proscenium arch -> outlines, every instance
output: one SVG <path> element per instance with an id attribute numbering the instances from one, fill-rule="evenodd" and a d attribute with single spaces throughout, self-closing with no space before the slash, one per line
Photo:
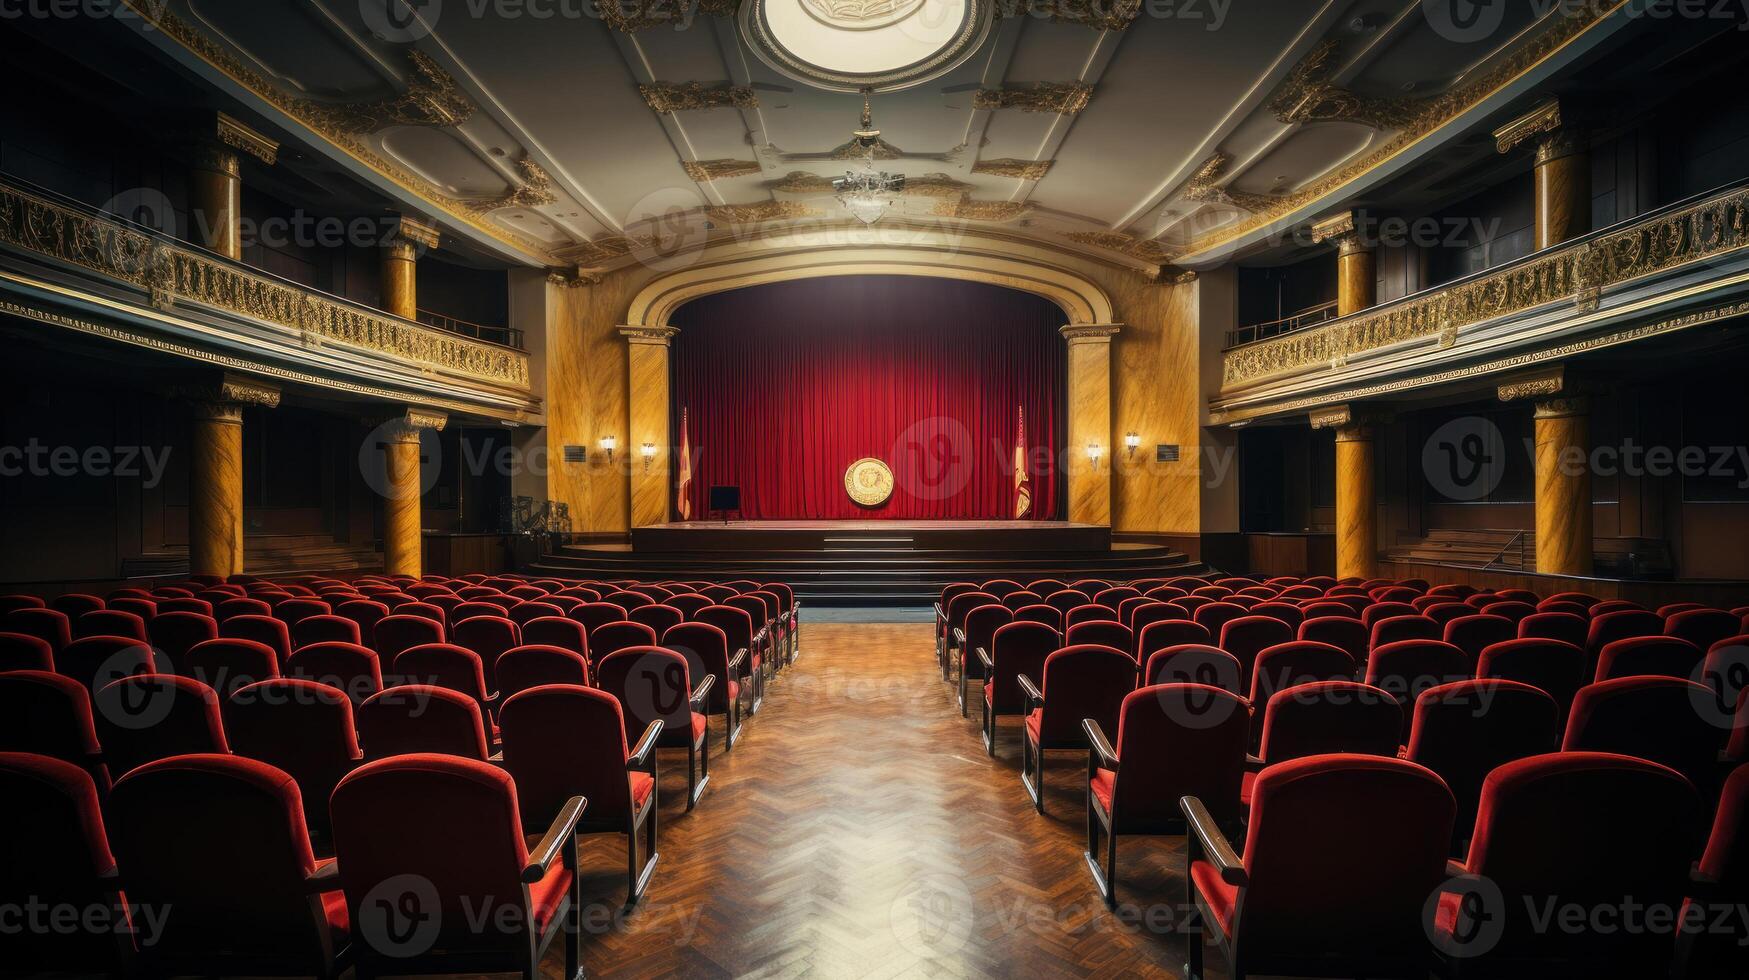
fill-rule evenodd
<path id="1" fill-rule="evenodd" d="M 667 327 L 674 311 L 690 300 L 719 292 L 761 284 L 831 276 L 874 275 L 928 276 L 981 282 L 1029 292 L 1048 299 L 1063 310 L 1070 325 L 1113 323 L 1113 306 L 1106 292 L 1087 276 L 1051 258 L 1047 250 L 1000 240 L 923 242 L 913 245 L 822 244 L 815 235 L 801 233 L 774 239 L 764 239 L 749 247 L 733 246 L 694 265 L 656 276 L 635 295 L 628 308 L 626 324 L 635 327 Z"/>

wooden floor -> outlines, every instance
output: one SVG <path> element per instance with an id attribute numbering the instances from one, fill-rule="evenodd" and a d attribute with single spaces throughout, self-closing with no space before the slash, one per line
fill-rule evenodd
<path id="1" fill-rule="evenodd" d="M 706 794 L 693 814 L 684 813 L 684 755 L 663 753 L 660 862 L 643 905 L 622 917 L 624 838 L 601 836 L 585 848 L 585 959 L 592 977 L 799 977 L 1053 977 L 1182 975 L 1186 945 L 1178 931 L 1183 893 L 1181 839 L 1128 839 L 1121 847 L 1118 915 L 1104 909 L 1083 861 L 1085 754 L 1052 754 L 1045 816 L 1036 815 L 1018 780 L 1019 724 L 1005 721 L 996 759 L 987 758 L 977 731 L 977 711 L 963 721 L 936 669 L 929 624 L 834 624 L 804 626 L 802 659 L 771 685 L 764 707 L 729 756 L 714 756 Z M 542 965 L 551 978 L 564 972 L 555 947 Z"/>

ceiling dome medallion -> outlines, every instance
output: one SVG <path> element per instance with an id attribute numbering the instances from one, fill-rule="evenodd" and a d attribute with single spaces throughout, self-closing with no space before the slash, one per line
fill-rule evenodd
<path id="1" fill-rule="evenodd" d="M 762 61 L 785 76 L 815 87 L 835 91 L 890 91 L 916 85 L 950 71 L 973 53 L 989 33 L 994 0 L 744 0 L 739 12 L 740 34 Z"/>

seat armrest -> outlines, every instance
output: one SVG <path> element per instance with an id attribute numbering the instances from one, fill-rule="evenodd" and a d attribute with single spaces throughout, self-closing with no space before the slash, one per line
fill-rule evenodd
<path id="1" fill-rule="evenodd" d="M 342 886 L 338 861 L 330 861 L 323 864 L 319 864 L 315 871 L 304 878 L 305 894 L 317 894 L 339 890 Z"/>
<path id="2" fill-rule="evenodd" d="M 1248 876 L 1242 862 L 1200 799 L 1187 796 L 1180 799 L 1180 805 L 1193 836 L 1204 856 L 1213 863 L 1224 883 L 1236 887 L 1247 887 Z"/>
<path id="3" fill-rule="evenodd" d="M 626 763 L 628 769 L 637 769 L 646 766 L 653 757 L 653 753 L 656 743 L 665 726 L 661 720 L 651 722 L 628 756 Z"/>
<path id="4" fill-rule="evenodd" d="M 729 670 L 738 672 L 741 668 L 746 659 L 748 652 L 746 646 L 738 649 L 734 655 L 729 659 L 728 664 Z"/>
<path id="5" fill-rule="evenodd" d="M 1017 681 L 1028 704 L 1029 709 L 1033 704 L 1042 704 L 1044 700 L 1043 694 L 1029 676 L 1022 674 L 1017 677 Z"/>
<path id="6" fill-rule="evenodd" d="M 1264 759 L 1257 756 L 1247 753 L 1244 762 L 1244 768 L 1250 772 L 1260 772 L 1267 765 Z"/>
<path id="7" fill-rule="evenodd" d="M 755 634 L 752 639 L 753 644 L 757 646 L 763 645 L 767 638 L 769 633 L 769 626 L 762 626 Z"/>
<path id="8" fill-rule="evenodd" d="M 1463 862 L 1455 860 L 1448 859 L 1445 863 L 1444 875 L 1449 879 L 1461 878 L 1469 875 L 1469 871 Z"/>
<path id="9" fill-rule="evenodd" d="M 1119 770 L 1119 758 L 1106 737 L 1098 720 L 1087 718 L 1082 721 L 1083 730 L 1089 742 L 1090 750 L 1098 759 L 1100 767 L 1114 771 Z"/>
<path id="10" fill-rule="evenodd" d="M 574 795 L 567 802 L 534 850 L 530 853 L 522 873 L 522 881 L 526 884 L 538 883 L 546 874 L 554 860 L 561 854 L 566 842 L 574 840 L 578 822 L 586 806 L 586 798 Z"/>
<path id="11" fill-rule="evenodd" d="M 715 674 L 706 674 L 691 694 L 689 698 L 689 703 L 695 711 L 698 708 L 714 685 Z"/>
<path id="12" fill-rule="evenodd" d="M 963 627 L 955 627 L 951 632 L 953 640 L 957 646 L 963 649 L 966 643 L 966 636 Z"/>
<path id="13" fill-rule="evenodd" d="M 987 673 L 993 672 L 995 666 L 992 656 L 985 648 L 980 646 L 975 649 L 975 653 Z"/>

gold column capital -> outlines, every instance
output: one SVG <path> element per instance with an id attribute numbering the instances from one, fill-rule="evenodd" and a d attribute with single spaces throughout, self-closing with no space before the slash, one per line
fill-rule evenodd
<path id="1" fill-rule="evenodd" d="M 418 442 L 422 430 L 443 431 L 449 418 L 446 413 L 419 407 L 408 407 L 400 414 L 388 418 L 379 425 L 386 443 L 397 443 Z"/>
<path id="2" fill-rule="evenodd" d="M 276 385 L 227 372 L 210 381 L 182 387 L 176 393 L 191 404 L 198 419 L 236 424 L 241 424 L 243 410 L 247 407 L 276 408 L 280 403 L 281 389 Z"/>
<path id="3" fill-rule="evenodd" d="M 433 250 L 439 247 L 441 240 L 440 232 L 434 224 L 403 215 L 395 216 L 393 229 L 385 242 L 385 247 L 394 250 L 404 247 L 409 250 L 409 258 L 416 257 L 420 249 Z"/>
<path id="4" fill-rule="evenodd" d="M 1535 404 L 1534 419 L 1555 419 L 1588 416 L 1590 409 L 1589 398 L 1579 395 L 1569 395 L 1561 397 L 1539 399 Z"/>
<path id="5" fill-rule="evenodd" d="M 646 345 L 668 347 L 680 331 L 673 326 L 652 326 L 620 325 L 617 331 L 632 345 Z"/>
<path id="6" fill-rule="evenodd" d="M 1121 332 L 1124 324 L 1116 323 L 1104 324 L 1070 324 L 1060 328 L 1059 333 L 1069 344 L 1090 343 L 1109 344 L 1112 338 Z"/>
<path id="7" fill-rule="evenodd" d="M 1338 246 L 1339 254 L 1346 255 L 1372 251 L 1372 246 L 1360 232 L 1361 223 L 1358 212 L 1350 210 L 1314 222 L 1309 229 L 1312 240 L 1316 245 L 1334 241 Z"/>
<path id="8" fill-rule="evenodd" d="M 1564 366 L 1559 365 L 1552 368 L 1526 375 L 1504 382 L 1497 387 L 1498 401 L 1509 402 L 1534 398 L 1545 398 L 1571 391 L 1571 379 L 1567 375 Z"/>
<path id="9" fill-rule="evenodd" d="M 213 137 L 218 144 L 249 155 L 270 166 L 276 163 L 280 144 L 223 112 L 217 112 Z"/>
<path id="10" fill-rule="evenodd" d="M 1551 98 L 1493 131 L 1498 153 L 1505 154 L 1528 141 L 1560 130 L 1564 125 L 1560 100 Z"/>
<path id="11" fill-rule="evenodd" d="M 1308 421 L 1312 429 L 1339 428 L 1351 425 L 1354 420 L 1355 414 L 1351 406 L 1344 404 L 1316 410 L 1308 414 Z"/>

